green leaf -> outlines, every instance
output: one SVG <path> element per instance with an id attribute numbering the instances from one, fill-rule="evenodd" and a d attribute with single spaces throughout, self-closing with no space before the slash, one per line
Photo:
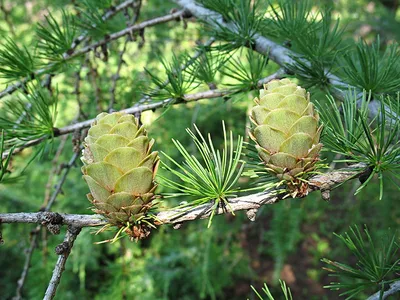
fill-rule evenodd
<path id="1" fill-rule="evenodd" d="M 54 133 L 54 126 L 57 114 L 57 92 L 55 95 L 51 95 L 46 89 L 39 85 L 37 86 L 31 86 L 27 88 L 27 94 L 23 94 L 18 98 L 5 101 L 4 106 L 0 114 L 0 126 L 5 132 L 5 144 L 7 148 L 15 146 L 20 146 L 31 140 L 41 138 L 45 139 L 53 137 Z"/>
<path id="2" fill-rule="evenodd" d="M 189 153 L 183 145 L 178 141 L 172 140 L 184 159 L 184 163 L 179 163 L 163 152 L 163 155 L 178 169 L 176 170 L 162 161 L 163 167 L 174 175 L 180 179 L 178 181 L 168 179 L 162 176 L 158 176 L 161 180 L 161 184 L 176 191 L 177 192 L 169 194 L 170 197 L 181 196 L 188 196 L 194 199 L 186 205 L 180 207 L 195 206 L 210 203 L 211 214 L 208 226 L 210 226 L 214 215 L 218 207 L 223 206 L 229 206 L 229 197 L 232 197 L 239 191 L 236 184 L 241 174 L 244 162 L 240 159 L 243 141 L 242 137 L 238 136 L 236 148 L 234 148 L 233 135 L 231 131 L 228 138 L 226 132 L 224 123 L 223 122 L 224 144 L 222 151 L 216 149 L 209 134 L 206 140 L 195 125 L 197 135 L 187 128 L 187 131 L 193 140 L 200 155 L 199 159 Z"/>
<path id="3" fill-rule="evenodd" d="M 268 285 L 265 282 L 264 285 L 262 289 L 262 291 L 266 296 L 266 298 L 262 298 L 264 297 L 258 292 L 254 286 L 251 286 L 252 289 L 258 298 L 258 299 L 263 300 L 275 300 L 275 299 L 269 289 Z M 290 289 L 283 280 L 279 280 L 280 286 L 285 300 L 292 300 L 293 298 Z"/>
<path id="4" fill-rule="evenodd" d="M 39 23 L 36 29 L 36 33 L 39 39 L 38 46 L 39 52 L 39 56 L 42 58 L 52 62 L 59 62 L 65 60 L 63 55 L 68 53 L 71 48 L 73 42 L 77 31 L 75 23 L 75 19 L 69 14 L 62 10 L 62 19 L 61 24 L 56 20 L 54 16 L 50 13 L 45 17 L 46 21 L 44 25 Z"/>
<path id="5" fill-rule="evenodd" d="M 396 93 L 399 91 L 400 81 L 400 53 L 399 46 L 396 42 L 388 46 L 385 51 L 381 51 L 382 46 L 378 37 L 375 43 L 369 44 L 362 40 L 359 41 L 355 50 L 344 55 L 339 62 L 343 67 L 341 70 L 347 81 L 352 85 L 372 92 L 374 95 L 382 93 L 390 94 L 391 93 Z"/>
<path id="6" fill-rule="evenodd" d="M 318 102 L 318 108 L 321 119 L 324 126 L 324 133 L 322 139 L 326 149 L 345 156 L 344 161 L 351 163 L 363 162 L 372 169 L 372 173 L 369 177 L 359 188 L 356 192 L 357 193 L 364 188 L 374 175 L 378 174 L 380 185 L 380 193 L 379 198 L 381 199 L 383 195 L 383 184 L 384 174 L 393 175 L 398 178 L 399 165 L 400 161 L 400 120 L 398 117 L 397 110 L 400 100 L 400 96 L 395 99 L 389 97 L 381 99 L 377 115 L 371 120 L 369 120 L 369 110 L 368 106 L 371 94 L 368 95 L 364 92 L 361 98 L 353 91 L 346 94 L 343 103 L 339 109 L 332 97 L 328 97 L 328 104 L 323 105 Z"/>
<path id="7" fill-rule="evenodd" d="M 163 79 L 146 69 L 145 70 L 150 77 L 151 80 L 156 87 L 150 90 L 145 92 L 145 94 L 154 99 L 163 100 L 170 98 L 178 100 L 182 100 L 187 92 L 188 93 L 197 87 L 200 84 L 195 82 L 195 76 L 191 73 L 183 70 L 181 66 L 186 64 L 187 60 L 187 56 L 179 58 L 174 53 L 170 63 L 161 58 L 161 63 L 163 66 L 164 71 L 166 75 L 166 79 Z"/>
<path id="8" fill-rule="evenodd" d="M 32 77 L 36 69 L 37 64 L 33 57 L 30 53 L 26 47 L 21 47 L 17 45 L 14 41 L 9 38 L 5 38 L 5 42 L 0 50 L 0 78 L 4 78 L 7 82 L 22 79 L 20 78 Z"/>
<path id="9" fill-rule="evenodd" d="M 271 8 L 273 16 L 268 25 L 274 27 L 271 29 L 266 26 L 268 31 L 274 31 L 274 35 L 287 39 L 294 40 L 301 39 L 305 34 L 311 30 L 311 28 L 317 24 L 317 20 L 315 15 L 312 15 L 312 7 L 310 1 L 297 1 L 279 0 L 276 8 L 271 4 Z"/>
<path id="10" fill-rule="evenodd" d="M 218 12 L 222 15 L 224 24 L 217 22 L 212 22 L 212 24 L 206 24 L 206 28 L 210 31 L 211 35 L 216 37 L 218 39 L 228 42 L 220 47 L 220 50 L 231 51 L 242 46 L 252 46 L 255 35 L 261 30 L 264 25 L 262 21 L 264 11 L 261 6 L 262 1 L 253 1 L 247 0 L 243 1 L 227 0 L 220 0 L 216 1 L 212 0 L 201 0 L 202 5 Z"/>
<path id="11" fill-rule="evenodd" d="M 374 288 L 383 291 L 384 285 L 394 281 L 397 279 L 392 279 L 394 274 L 400 271 L 399 261 L 400 263 L 399 255 L 400 245 L 395 241 L 398 239 L 397 234 L 389 231 L 387 235 L 377 243 L 371 236 L 367 228 L 364 228 L 364 236 L 360 231 L 358 226 L 350 227 L 350 232 L 343 235 L 336 235 L 346 246 L 357 259 L 357 263 L 353 266 L 337 262 L 325 258 L 321 260 L 330 266 L 325 269 L 333 274 L 329 274 L 338 278 L 340 282 L 334 282 L 324 287 L 334 290 L 341 289 L 346 290 L 339 296 L 347 296 L 346 299 L 350 299 L 354 297 L 362 291 L 369 288 Z"/>
<path id="12" fill-rule="evenodd" d="M 221 73 L 227 76 L 236 80 L 237 82 L 228 85 L 235 91 L 240 92 L 252 90 L 258 88 L 257 84 L 259 79 L 265 77 L 265 73 L 267 65 L 269 60 L 268 56 L 261 55 L 250 49 L 246 49 L 246 55 L 244 60 L 240 56 L 236 57 L 232 57 L 221 71 Z"/>

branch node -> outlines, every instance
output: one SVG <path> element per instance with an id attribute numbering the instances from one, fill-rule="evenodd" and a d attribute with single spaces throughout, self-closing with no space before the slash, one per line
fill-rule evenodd
<path id="1" fill-rule="evenodd" d="M 38 216 L 41 225 L 56 224 L 62 224 L 63 222 L 63 218 L 60 214 L 52 212 L 44 212 Z"/>
<path id="2" fill-rule="evenodd" d="M 321 195 L 322 199 L 328 202 L 330 201 L 330 189 L 321 189 Z"/>
<path id="3" fill-rule="evenodd" d="M 182 227 L 182 223 L 176 223 L 174 224 L 173 225 L 173 229 L 177 230 L 181 228 Z"/>
<path id="4" fill-rule="evenodd" d="M 185 8 L 182 13 L 182 17 L 185 18 L 189 18 L 193 17 L 193 15 L 191 11 Z"/>
<path id="5" fill-rule="evenodd" d="M 250 209 L 246 211 L 246 214 L 249 220 L 253 222 L 255 221 L 256 217 L 256 216 L 258 209 Z"/>
<path id="6" fill-rule="evenodd" d="M 65 241 L 55 247 L 55 252 L 57 255 L 61 255 L 67 253 L 69 250 L 69 243 Z"/>
<path id="7" fill-rule="evenodd" d="M 61 225 L 57 224 L 47 224 L 46 227 L 49 231 L 51 233 L 54 235 L 56 235 L 60 234 Z"/>
<path id="8" fill-rule="evenodd" d="M 82 228 L 82 227 L 75 226 L 71 225 L 68 226 L 68 230 L 73 236 L 77 236 L 80 232 Z"/>
<path id="9" fill-rule="evenodd" d="M 63 223 L 63 218 L 60 214 L 52 212 L 43 212 L 38 216 L 38 220 L 41 225 L 46 226 L 49 231 L 53 234 L 55 234 L 55 235 L 60 233 L 60 228 Z"/>

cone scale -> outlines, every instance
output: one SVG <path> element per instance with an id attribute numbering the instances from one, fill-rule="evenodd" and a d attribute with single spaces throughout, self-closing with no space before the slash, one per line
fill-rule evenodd
<path id="1" fill-rule="evenodd" d="M 318 126 L 319 116 L 310 100 L 310 95 L 303 89 L 288 79 L 274 80 L 264 85 L 264 89 L 260 90 L 260 97 L 255 99 L 256 105 L 252 108 L 250 119 L 254 126 L 249 136 L 255 141 L 258 154 L 268 170 L 277 177 L 285 182 L 293 197 L 299 197 L 307 195 L 308 187 L 306 180 L 308 174 L 314 170 L 319 157 L 319 153 L 322 147 L 322 143 L 319 143 L 322 127 Z"/>
<path id="2" fill-rule="evenodd" d="M 149 139 L 145 130 L 132 115 L 116 112 L 111 114 L 102 113 L 96 117 L 85 139 L 83 154 L 81 159 L 84 164 L 82 168 L 83 176 L 91 192 L 87 195 L 89 200 L 94 206 L 93 211 L 106 217 L 111 225 L 126 228 L 126 233 L 136 240 L 147 237 L 150 232 L 148 222 L 141 222 L 148 217 L 147 213 L 151 207 L 156 186 L 154 180 L 159 161 L 158 152 L 151 150 L 155 140 Z"/>

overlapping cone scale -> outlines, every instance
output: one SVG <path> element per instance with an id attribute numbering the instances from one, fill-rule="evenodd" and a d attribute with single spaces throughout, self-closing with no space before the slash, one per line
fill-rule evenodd
<path id="1" fill-rule="evenodd" d="M 265 85 L 264 89 L 260 90 L 260 97 L 255 99 L 256 104 L 252 109 L 250 118 L 254 126 L 250 134 L 252 139 L 256 142 L 256 146 L 259 156 L 264 162 L 268 170 L 273 173 L 280 179 L 286 180 L 289 186 L 294 190 L 299 189 L 299 178 L 305 178 L 308 173 L 314 170 L 322 145 L 319 141 L 322 127 L 318 126 L 319 118 L 318 113 L 314 110 L 314 106 L 310 101 L 310 95 L 303 89 L 288 79 L 274 80 Z"/>
<path id="2" fill-rule="evenodd" d="M 98 115 L 88 132 L 85 142 L 82 159 L 83 165 L 82 170 L 83 176 L 89 187 L 90 191 L 88 198 L 94 207 L 94 211 L 104 215 L 112 225 L 122 226 L 129 223 L 134 224 L 149 211 L 154 195 L 155 186 L 154 179 L 159 161 L 158 152 L 152 150 L 154 140 L 149 139 L 145 130 L 132 115 L 116 112 L 111 114 L 105 113 Z"/>

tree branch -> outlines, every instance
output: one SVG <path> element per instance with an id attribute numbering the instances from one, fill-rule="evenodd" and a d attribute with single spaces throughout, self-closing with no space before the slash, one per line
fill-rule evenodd
<path id="1" fill-rule="evenodd" d="M 60 214 L 51 212 L 39 212 L 37 213 L 10 213 L 0 214 L 0 223 L 36 223 L 48 226 L 49 224 L 56 225 L 70 225 L 78 227 L 85 227 L 105 225 L 107 221 L 103 216 L 99 215 Z M 357 178 L 369 171 L 365 164 L 357 164 L 348 167 L 324 174 L 314 176 L 309 179 L 309 193 L 318 190 L 322 192 L 329 191 L 340 185 L 348 180 Z M 181 208 L 174 208 L 159 213 L 155 216 L 161 224 L 177 224 L 198 219 L 204 219 L 209 217 L 211 213 L 210 209 L 212 204 L 205 204 L 200 206 Z M 277 194 L 277 190 L 269 190 L 260 193 L 229 199 L 229 203 L 233 211 L 247 210 L 251 210 L 251 218 L 252 220 L 254 212 L 263 205 L 276 203 L 284 196 Z M 215 213 L 220 214 L 227 213 L 226 209 L 218 208 Z"/>
<path id="2" fill-rule="evenodd" d="M 145 21 L 139 24 L 128 27 L 118 32 L 109 35 L 103 39 L 99 41 L 84 47 L 70 54 L 64 55 L 64 61 L 70 60 L 82 55 L 95 49 L 114 40 L 118 39 L 133 32 L 142 30 L 147 27 L 155 26 L 156 25 L 174 20 L 182 16 L 185 10 L 181 10 L 174 13 L 165 16 L 159 17 Z M 7 87 L 7 88 L 0 92 L 0 98 L 12 93 L 21 88 L 30 80 L 26 78 L 18 82 Z M 50 64 L 46 67 L 38 70 L 33 74 L 37 77 L 47 73 L 56 65 Z"/>
<path id="3" fill-rule="evenodd" d="M 150 110 L 154 110 L 160 108 L 170 105 L 180 104 L 188 102 L 197 101 L 208 99 L 217 98 L 229 95 L 233 92 L 229 90 L 210 90 L 186 95 L 179 101 L 172 98 L 150 103 L 145 103 L 138 105 L 136 104 L 133 106 L 120 111 L 130 114 L 135 114 Z M 95 119 L 89 119 L 84 121 L 76 123 L 60 128 L 55 131 L 54 136 L 57 137 L 87 128 L 91 126 Z M 273 74 L 261 79 L 257 83 L 257 88 L 262 88 L 264 84 L 274 79 L 281 78 L 285 75 L 285 70 L 282 68 Z M 23 149 L 37 145 L 47 139 L 43 137 L 29 141 L 21 147 L 14 149 L 13 154 L 16 154 L 22 151 Z M 9 155 L 9 151 L 4 151 L 2 158 L 5 159 Z M 138 102 L 145 102 L 141 100 L 152 100 L 148 97 L 145 97 Z M 210 43 L 214 40 L 210 39 Z M 196 53 L 196 56 L 201 54 Z"/>
<path id="4" fill-rule="evenodd" d="M 193 101 L 197 101 L 205 99 L 218 98 L 227 95 L 232 92 L 228 90 L 212 90 L 210 91 L 201 92 L 193 94 L 188 94 L 180 101 L 176 101 L 176 99 L 171 98 L 151 103 L 146 104 L 142 104 L 138 106 L 133 106 L 129 108 L 120 111 L 125 113 L 132 114 L 139 113 L 145 111 L 152 110 L 174 104 L 179 104 Z M 87 128 L 93 123 L 95 119 L 90 119 L 81 122 L 72 124 L 56 130 L 54 136 L 56 137 L 67 134 Z M 29 141 L 21 147 L 14 149 L 13 154 L 20 153 L 23 149 L 34 146 L 42 142 L 47 139 L 44 137 Z M 5 151 L 2 156 L 4 160 L 9 154 L 9 151 Z"/>
<path id="5" fill-rule="evenodd" d="M 383 300 L 392 295 L 396 293 L 400 292 L 400 280 L 396 281 L 391 284 L 390 283 L 390 288 L 383 293 L 383 297 L 381 299 L 380 296 L 380 291 L 377 292 L 369 297 L 367 300 Z"/>
<path id="6" fill-rule="evenodd" d="M 20 277 L 17 282 L 16 296 L 12 298 L 14 299 L 12 300 L 18 300 L 22 299 L 22 290 L 28 274 L 33 253 L 34 250 L 36 246 L 38 237 L 38 231 L 40 230 L 40 226 L 38 226 L 33 230 L 33 234 L 32 234 L 29 248 L 26 252 L 26 256 L 24 266 Z"/>
<path id="7" fill-rule="evenodd" d="M 299 56 L 298 54 L 288 49 L 257 33 L 254 34 L 254 44 L 251 48 L 263 55 L 268 55 L 268 57 L 282 67 L 286 65 L 294 64 L 293 56 Z M 232 31 L 237 32 L 236 24 L 224 22 L 222 15 L 214 11 L 208 9 L 198 4 L 193 0 L 174 0 L 178 5 L 191 12 L 192 15 L 206 22 L 211 25 L 215 25 L 217 24 L 222 28 L 226 28 Z M 327 77 L 332 85 L 347 88 L 348 84 L 344 83 L 340 78 L 334 75 L 328 70 L 326 70 Z"/>
<path id="8" fill-rule="evenodd" d="M 45 293 L 44 300 L 50 300 L 54 298 L 56 291 L 61 279 L 62 272 L 64 271 L 66 262 L 73 246 L 74 242 L 81 230 L 80 227 L 69 226 L 66 233 L 64 241 L 56 247 L 56 254 L 60 255 L 54 268 L 53 272 L 52 277 Z"/>
<path id="9" fill-rule="evenodd" d="M 127 0 L 114 7 L 114 6 L 105 12 L 106 13 L 102 16 L 102 20 L 105 21 L 109 19 L 115 15 L 119 12 L 131 6 L 136 6 L 137 4 L 136 0 Z M 70 48 L 65 55 L 67 55 L 67 53 L 71 53 L 87 36 L 88 32 L 86 30 L 85 32 L 75 39 Z M 95 27 L 97 26 L 93 25 L 91 26 Z"/>
<path id="10" fill-rule="evenodd" d="M 14 300 L 22 299 L 22 289 L 27 278 L 30 266 L 32 255 L 37 243 L 38 235 L 40 231 L 42 225 L 46 226 L 50 232 L 54 234 L 58 234 L 60 229 L 60 225 L 56 224 L 59 219 L 55 213 L 50 213 L 49 211 L 51 207 L 62 190 L 62 187 L 71 168 L 74 164 L 76 160 L 79 156 L 79 151 L 73 154 L 70 160 L 67 165 L 63 169 L 63 173 L 59 181 L 56 186 L 56 188 L 49 199 L 45 199 L 43 206 L 45 210 L 40 213 L 43 214 L 40 218 L 41 222 L 34 222 L 41 224 L 31 231 L 31 237 L 30 246 L 27 252 L 24 265 L 23 270 L 17 284 L 16 297 L 15 295 Z"/>

